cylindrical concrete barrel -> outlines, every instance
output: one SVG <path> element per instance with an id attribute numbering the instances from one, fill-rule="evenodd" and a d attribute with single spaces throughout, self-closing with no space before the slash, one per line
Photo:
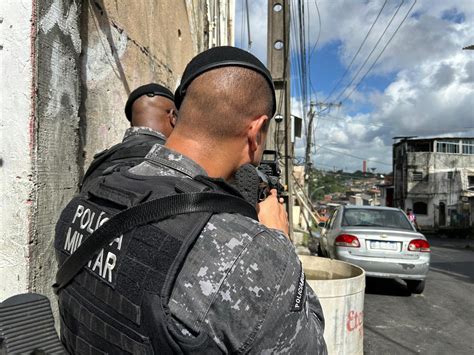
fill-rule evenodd
<path id="1" fill-rule="evenodd" d="M 363 354 L 363 316 L 365 281 L 365 272 L 360 267 L 341 261 L 312 256 L 300 255 L 307 282 L 316 293 L 321 303 L 325 319 L 325 326 L 324 337 L 327 344 L 329 355 L 340 354 L 348 355 L 353 354 Z"/>

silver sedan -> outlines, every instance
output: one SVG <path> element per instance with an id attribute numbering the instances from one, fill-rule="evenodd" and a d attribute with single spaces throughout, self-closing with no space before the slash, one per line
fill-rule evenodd
<path id="1" fill-rule="evenodd" d="M 322 226 L 321 237 L 318 254 L 324 256 L 348 262 L 362 267 L 366 272 L 367 276 L 386 278 L 400 278 L 406 281 L 408 289 L 413 293 L 422 293 L 424 289 L 426 276 L 430 262 L 430 245 L 424 236 L 416 230 L 405 214 L 400 209 L 385 207 L 355 206 L 340 206 L 333 213 L 330 219 Z"/>

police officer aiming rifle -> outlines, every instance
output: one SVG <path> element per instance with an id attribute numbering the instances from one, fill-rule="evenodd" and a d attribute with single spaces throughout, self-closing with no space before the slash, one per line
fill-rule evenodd
<path id="1" fill-rule="evenodd" d="M 323 337 L 324 321 L 318 298 L 306 283 L 301 264 L 287 235 L 288 221 L 284 208 L 277 199 L 275 189 L 259 206 L 258 219 L 254 207 L 243 199 L 239 192 L 225 182 L 244 164 L 258 165 L 261 159 L 269 122 L 275 112 L 275 96 L 272 78 L 263 64 L 250 53 L 231 47 L 216 47 L 197 55 L 187 66 L 174 97 L 181 116 L 165 145 L 155 145 L 141 164 L 100 177 L 87 193 L 78 195 L 64 210 L 57 225 L 55 244 L 60 268 L 55 286 L 59 299 L 62 341 L 71 353 L 198 354 L 241 353 L 327 353 Z"/>

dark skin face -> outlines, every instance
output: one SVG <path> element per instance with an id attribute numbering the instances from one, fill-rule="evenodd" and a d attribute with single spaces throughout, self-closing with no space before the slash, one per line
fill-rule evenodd
<path id="1" fill-rule="evenodd" d="M 151 97 L 144 95 L 135 101 L 132 107 L 132 118 L 131 125 L 136 126 L 147 127 L 160 132 L 168 138 L 175 126 L 177 117 L 177 110 L 173 101 L 167 98 L 160 96 L 155 96 Z"/>

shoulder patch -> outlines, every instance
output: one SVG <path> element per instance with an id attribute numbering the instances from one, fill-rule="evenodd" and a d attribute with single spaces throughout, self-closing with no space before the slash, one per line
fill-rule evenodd
<path id="1" fill-rule="evenodd" d="M 293 300 L 291 307 L 291 311 L 296 312 L 302 311 L 306 297 L 306 281 L 304 271 L 301 262 L 300 263 L 300 272 Z"/>

